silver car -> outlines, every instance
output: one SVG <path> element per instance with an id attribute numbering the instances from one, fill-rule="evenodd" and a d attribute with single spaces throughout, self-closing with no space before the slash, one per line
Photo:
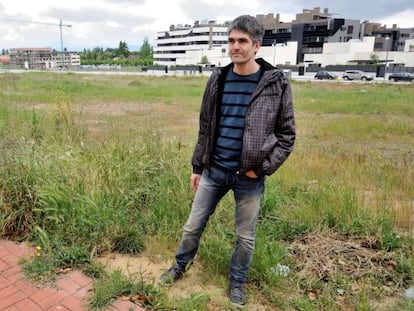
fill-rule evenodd
<path id="1" fill-rule="evenodd" d="M 343 73 L 342 78 L 345 80 L 356 80 L 369 81 L 374 79 L 374 75 L 372 73 L 368 73 L 360 70 L 347 70 Z"/>

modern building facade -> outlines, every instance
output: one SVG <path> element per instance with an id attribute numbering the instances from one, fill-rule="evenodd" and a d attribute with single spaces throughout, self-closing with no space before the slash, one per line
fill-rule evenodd
<path id="1" fill-rule="evenodd" d="M 390 28 L 385 27 L 387 26 L 382 26 L 374 30 L 371 35 L 375 37 L 375 42 L 374 51 L 405 51 L 406 40 L 414 39 L 414 27 L 410 28 L 398 28 L 395 24 Z"/>
<path id="2" fill-rule="evenodd" d="M 410 67 L 414 67 L 414 39 L 407 40 L 405 41 L 406 51 L 375 51 L 375 45 L 377 41 L 377 38 L 372 36 L 368 36 L 360 40 L 351 40 L 347 42 L 335 42 L 325 43 L 324 46 L 323 53 L 307 54 L 306 53 L 304 62 L 308 65 L 314 65 L 318 67 L 325 67 L 331 65 L 343 65 L 375 63 L 378 65 L 385 66 L 387 71 L 393 70 L 393 68 Z"/>
<path id="3" fill-rule="evenodd" d="M 51 70 L 56 69 L 75 69 L 79 68 L 80 64 L 80 57 L 77 53 L 71 52 L 57 52 L 49 48 L 10 48 L 10 65 L 18 68 L 27 69 Z"/>
<path id="4" fill-rule="evenodd" d="M 329 42 L 346 42 L 353 39 L 361 39 L 364 35 L 364 30 L 366 27 L 361 24 L 359 20 L 348 19 L 333 17 L 338 14 L 329 13 L 328 7 L 322 11 L 319 7 L 312 9 L 305 9 L 300 13 L 296 14 L 296 18 L 290 22 L 281 22 L 279 14 L 257 15 L 258 20 L 262 22 L 265 28 L 265 33 L 263 41 L 263 46 L 269 46 L 279 43 L 285 43 L 290 41 L 294 41 L 298 42 L 297 59 L 298 64 L 304 62 L 304 54 L 322 53 L 324 43 Z"/>
<path id="5" fill-rule="evenodd" d="M 408 65 L 411 54 L 400 54 L 412 50 L 405 45 L 409 40 L 414 39 L 414 28 L 399 28 L 395 25 L 391 28 L 365 20 L 359 20 L 343 18 L 338 13 L 330 13 L 328 9 L 316 7 L 312 9 L 305 9 L 296 15 L 295 19 L 289 22 L 281 22 L 279 14 L 260 14 L 255 16 L 265 27 L 263 43 L 258 55 L 264 58 L 274 65 L 306 65 L 310 62 L 323 60 L 323 64 L 330 60 L 337 64 L 342 62 L 357 61 L 358 56 L 363 57 L 362 62 L 369 63 L 371 53 L 377 53 L 382 62 L 391 62 L 382 54 L 398 55 L 398 61 Z M 174 65 L 201 64 L 205 62 L 215 65 L 224 65 L 230 61 L 227 54 L 227 25 L 220 25 L 213 21 L 199 23 L 198 21 L 191 25 L 171 26 L 169 31 L 158 32 L 154 50 L 154 62 L 159 65 Z M 365 39 L 370 36 L 374 39 Z"/>
<path id="6" fill-rule="evenodd" d="M 155 46 L 153 49 L 153 53 L 154 63 L 161 65 L 176 65 L 178 59 L 183 58 L 188 51 L 194 51 L 199 54 L 199 60 L 195 63 L 203 63 L 204 51 L 218 48 L 219 50 L 227 45 L 227 26 L 216 24 L 217 23 L 214 21 L 201 22 L 197 21 L 192 25 L 184 25 L 170 26 L 169 31 L 162 31 L 158 32 L 155 41 Z"/>

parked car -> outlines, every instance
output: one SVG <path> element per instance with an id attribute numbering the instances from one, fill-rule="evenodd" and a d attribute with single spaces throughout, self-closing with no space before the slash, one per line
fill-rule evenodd
<path id="1" fill-rule="evenodd" d="M 356 80 L 369 81 L 374 79 L 374 75 L 370 73 L 365 72 L 360 70 L 347 70 L 343 73 L 342 78 L 345 80 Z"/>
<path id="2" fill-rule="evenodd" d="M 407 72 L 396 72 L 398 73 L 393 73 L 389 75 L 388 79 L 391 81 L 407 81 L 412 82 L 414 79 L 414 74 Z"/>
<path id="3" fill-rule="evenodd" d="M 330 80 L 338 78 L 337 77 L 336 75 L 324 70 L 317 72 L 314 77 L 316 79 L 323 80 L 321 79 L 326 79 Z"/>

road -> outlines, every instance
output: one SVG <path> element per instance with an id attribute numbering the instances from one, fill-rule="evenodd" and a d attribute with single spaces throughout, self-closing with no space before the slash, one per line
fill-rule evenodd
<path id="1" fill-rule="evenodd" d="M 115 70 L 110 71 L 98 70 L 93 71 L 85 70 L 80 71 L 47 71 L 60 74 L 69 73 L 99 75 L 137 75 L 144 76 L 148 75 L 155 76 L 198 76 L 202 75 L 209 76 L 211 72 L 207 71 L 202 72 L 201 74 L 197 72 L 181 71 L 170 71 L 166 73 L 162 70 L 156 71 L 156 70 L 144 72 L 134 71 L 124 71 L 120 70 L 114 71 Z M 329 83 L 335 82 L 352 83 L 410 83 L 408 82 L 392 82 L 387 79 L 388 78 L 384 79 L 384 77 L 376 77 L 371 81 L 361 81 L 357 80 L 349 81 L 345 81 L 340 78 L 343 72 L 331 72 L 338 76 L 338 78 L 334 80 L 318 80 L 314 79 L 315 72 L 308 72 L 303 75 L 300 75 L 296 72 L 290 71 L 292 72 L 288 72 L 292 80 L 301 81 L 311 81 Z M 0 73 L 18 73 L 41 72 L 46 72 L 44 71 L 36 70 L 14 69 L 8 69 L 0 68 Z"/>

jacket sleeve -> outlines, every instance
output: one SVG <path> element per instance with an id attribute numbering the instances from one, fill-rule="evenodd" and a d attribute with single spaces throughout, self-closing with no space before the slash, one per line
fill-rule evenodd
<path id="1" fill-rule="evenodd" d="M 277 142 L 271 153 L 266 157 L 262 164 L 262 167 L 256 170 L 257 176 L 271 175 L 280 167 L 290 154 L 292 152 L 296 135 L 295 126 L 295 122 L 291 89 L 289 82 L 286 76 L 283 76 L 282 81 L 282 92 L 280 107 L 276 124 L 275 123 L 274 133 L 277 139 Z"/>
<path id="2" fill-rule="evenodd" d="M 207 145 L 209 140 L 208 138 L 210 126 L 212 112 L 212 108 L 211 104 L 212 100 L 212 86 L 214 85 L 213 81 L 214 77 L 212 75 L 207 82 L 206 86 L 202 100 L 200 112 L 199 117 L 199 128 L 197 141 L 194 150 L 192 158 L 191 163 L 193 167 L 193 173 L 201 174 L 203 170 L 203 157 L 205 154 L 208 146 Z"/>

